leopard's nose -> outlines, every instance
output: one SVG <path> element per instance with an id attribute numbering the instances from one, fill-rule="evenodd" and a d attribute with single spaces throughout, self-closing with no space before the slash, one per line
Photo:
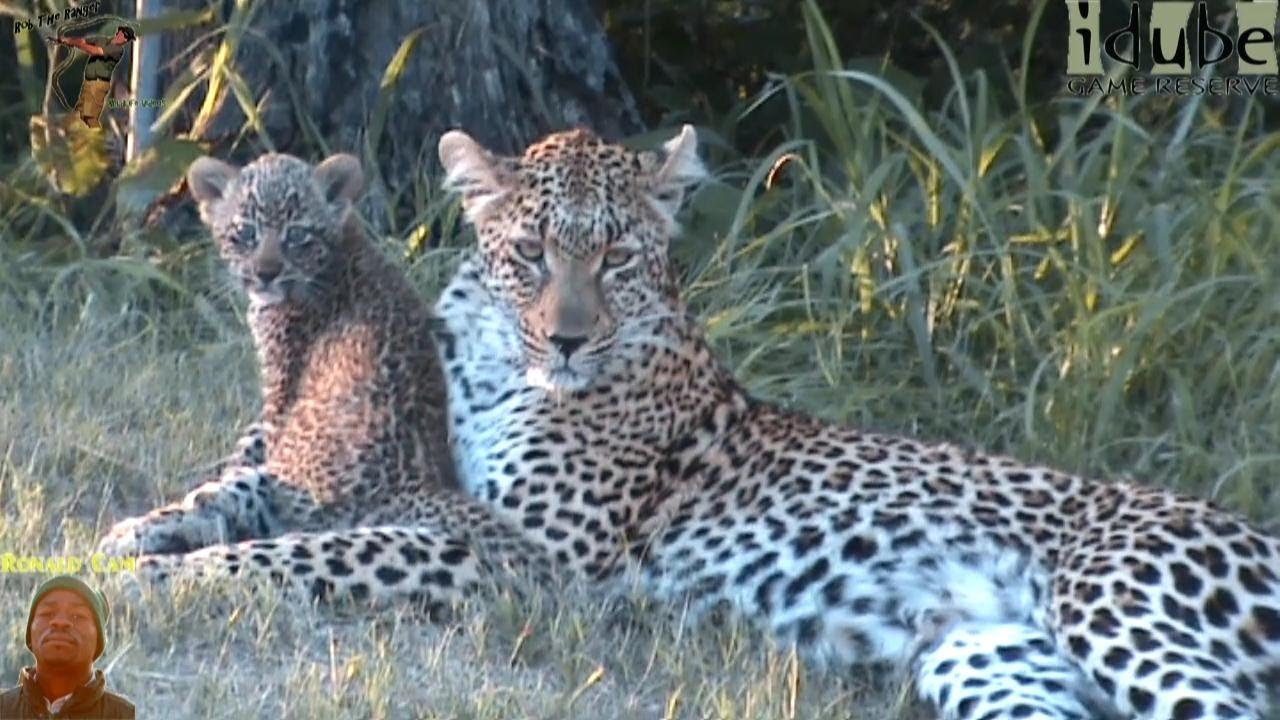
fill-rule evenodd
<path id="1" fill-rule="evenodd" d="M 549 337 L 551 342 L 563 355 L 567 359 L 587 342 L 587 336 L 572 336 L 556 334 Z"/>
<path id="2" fill-rule="evenodd" d="M 263 262 L 257 264 L 254 270 L 256 276 L 261 284 L 266 285 L 278 277 L 282 270 L 282 263 Z"/>

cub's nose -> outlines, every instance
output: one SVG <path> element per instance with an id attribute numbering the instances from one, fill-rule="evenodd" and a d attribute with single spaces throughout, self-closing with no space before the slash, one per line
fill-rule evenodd
<path id="1" fill-rule="evenodd" d="M 570 336 L 557 334 L 549 336 L 549 339 L 563 355 L 567 359 L 587 342 L 587 336 Z"/>
<path id="2" fill-rule="evenodd" d="M 264 285 L 268 284 L 280 275 L 282 268 L 282 264 L 277 262 L 261 262 L 256 265 L 254 271 L 256 276 L 260 282 Z"/>

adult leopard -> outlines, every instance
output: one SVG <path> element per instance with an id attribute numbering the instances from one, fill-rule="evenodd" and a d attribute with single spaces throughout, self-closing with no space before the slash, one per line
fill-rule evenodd
<path id="1" fill-rule="evenodd" d="M 141 555 L 140 571 L 154 579 L 176 570 L 215 574 L 257 570 L 289 581 L 316 595 L 382 599 L 411 596 L 435 608 L 457 600 L 499 566 L 547 572 L 545 557 L 489 509 L 458 491 L 449 452 L 443 379 L 430 328 L 430 311 L 401 272 L 367 240 L 350 208 L 362 185 L 360 163 L 351 155 L 336 155 L 314 166 L 285 154 L 266 154 L 242 169 L 212 158 L 199 158 L 188 172 L 188 185 L 230 271 L 249 296 L 248 318 L 258 353 L 262 386 L 261 422 L 241 441 L 241 451 L 216 478 L 193 490 L 181 501 L 114 525 L 98 546 L 110 555 Z"/>
<path id="2" fill-rule="evenodd" d="M 441 335 L 456 461 L 464 485 L 538 540 L 562 563 L 588 574 L 630 574 L 650 593 L 707 608 L 729 604 L 821 663 L 892 662 L 913 671 L 918 690 L 947 718 L 1261 718 L 1269 685 L 1280 676 L 1280 542 L 1206 502 L 1155 488 L 1093 480 L 966 449 L 836 426 L 753 398 L 720 365 L 683 304 L 667 252 L 682 194 L 703 175 L 694 131 L 688 126 L 659 153 L 633 152 L 579 130 L 550 135 L 516 157 L 499 157 L 456 130 L 438 144 L 449 186 L 459 191 L 480 245 L 436 303 L 447 330 Z"/>

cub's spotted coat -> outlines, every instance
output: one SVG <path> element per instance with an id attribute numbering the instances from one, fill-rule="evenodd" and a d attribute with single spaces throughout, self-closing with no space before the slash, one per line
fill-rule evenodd
<path id="1" fill-rule="evenodd" d="M 290 581 L 320 595 L 340 594 L 380 598 L 409 595 L 433 605 L 455 600 L 481 580 L 490 565 L 546 568 L 545 558 L 488 509 L 459 492 L 449 454 L 443 377 L 430 332 L 430 312 L 403 276 L 364 236 L 349 208 L 362 183 L 358 160 L 337 154 L 315 167 L 289 155 L 267 154 L 241 170 L 207 157 L 194 163 L 188 175 L 189 186 L 229 268 L 249 295 L 249 320 L 259 357 L 263 398 L 260 422 L 242 442 L 241 457 L 179 502 L 117 524 L 99 544 L 109 554 L 142 554 L 141 572 L 162 577 L 173 571 L 237 573 L 247 569 Z"/>

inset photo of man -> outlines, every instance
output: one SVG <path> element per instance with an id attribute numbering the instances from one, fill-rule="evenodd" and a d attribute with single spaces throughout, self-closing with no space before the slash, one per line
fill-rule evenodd
<path id="1" fill-rule="evenodd" d="M 0 720 L 21 720 L 40 718 L 54 718 L 112 720 L 134 720 L 135 707 L 128 699 L 107 689 L 104 672 L 92 666 L 103 653 L 109 608 L 105 596 L 73 575 L 58 575 L 47 580 L 37 587 L 30 604 L 25 639 L 26 645 L 36 663 L 19 671 L 18 686 L 0 693 Z"/>
<path id="2" fill-rule="evenodd" d="M 127 44 L 137 39 L 135 31 L 127 25 L 119 25 L 113 36 L 89 38 L 53 36 L 46 38 L 51 44 L 62 45 L 81 50 L 89 56 L 84 66 L 84 75 L 75 109 L 87 126 L 95 128 L 101 127 L 100 116 L 111 89 L 114 70 L 122 58 Z"/>

